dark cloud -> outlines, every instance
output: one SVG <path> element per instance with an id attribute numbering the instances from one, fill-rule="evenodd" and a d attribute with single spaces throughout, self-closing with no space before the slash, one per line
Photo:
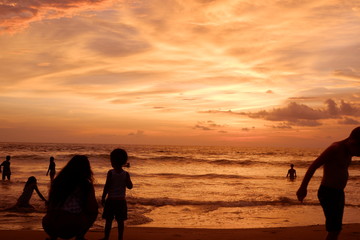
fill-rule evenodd
<path id="1" fill-rule="evenodd" d="M 277 125 L 273 125 L 270 127 L 277 129 L 290 129 L 293 127 L 288 123 L 284 122 L 282 123 L 281 123 Z"/>
<path id="2" fill-rule="evenodd" d="M 213 130 L 215 129 L 213 129 L 203 125 L 197 124 L 194 126 L 194 129 L 198 129 L 206 131 Z"/>
<path id="3" fill-rule="evenodd" d="M 56 17 L 65 16 L 70 9 L 80 9 L 84 7 L 98 5 L 105 2 L 110 1 L 108 0 L 43 0 L 0 0 L 0 32 L 7 31 L 15 31 L 22 28 L 32 21 L 38 21 L 42 19 L 47 19 Z"/>
<path id="4" fill-rule="evenodd" d="M 213 121 L 209 120 L 210 121 L 200 121 L 192 128 L 194 129 L 198 129 L 206 131 L 215 130 L 217 130 L 225 126 L 217 124 Z"/>
<path id="5" fill-rule="evenodd" d="M 354 104 L 346 102 L 342 100 L 338 103 L 331 99 L 328 99 L 323 107 L 315 108 L 307 106 L 307 105 L 294 102 L 289 103 L 287 106 L 270 110 L 264 110 L 256 112 L 235 112 L 231 110 L 224 111 L 222 110 L 211 110 L 199 112 L 199 113 L 222 114 L 227 114 L 245 116 L 252 118 L 267 120 L 267 121 L 282 122 L 281 124 L 272 126 L 274 128 L 291 128 L 291 126 L 317 126 L 322 125 L 322 120 L 344 118 L 338 122 L 341 124 L 357 124 L 358 122 L 355 118 L 360 117 L 360 107 Z"/>
<path id="6" fill-rule="evenodd" d="M 262 111 L 247 114 L 249 117 L 254 118 L 262 118 L 266 120 L 275 121 L 298 121 L 299 119 L 304 120 L 317 120 L 322 119 L 324 118 L 323 113 L 324 115 L 324 112 L 320 110 L 314 109 L 303 104 L 299 104 L 295 102 L 290 102 L 289 105 L 283 108 L 274 108 L 273 110 L 269 111 L 264 110 Z"/>
<path id="7" fill-rule="evenodd" d="M 343 119 L 338 121 L 339 124 L 350 125 L 356 125 L 360 124 L 360 122 L 352 118 L 346 117 Z"/>
<path id="8" fill-rule="evenodd" d="M 333 119 L 340 118 L 344 116 L 360 117 L 360 108 L 352 105 L 341 100 L 339 105 L 333 99 L 329 99 L 325 102 L 325 106 L 321 108 L 313 108 L 303 104 L 299 104 L 295 102 L 289 103 L 286 107 L 280 108 L 274 108 L 273 110 L 267 111 L 266 110 L 253 113 L 245 114 L 251 118 L 260 118 L 265 120 L 274 121 L 286 121 L 289 125 L 304 126 L 317 126 L 321 125 L 320 120 Z"/>

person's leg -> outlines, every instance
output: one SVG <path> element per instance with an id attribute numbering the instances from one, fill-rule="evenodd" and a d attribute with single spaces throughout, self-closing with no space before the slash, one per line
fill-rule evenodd
<path id="1" fill-rule="evenodd" d="M 327 236 L 325 240 L 338 240 L 338 237 L 341 231 L 337 231 L 335 232 L 328 232 Z"/>
<path id="2" fill-rule="evenodd" d="M 106 219 L 106 221 L 104 231 L 104 236 L 103 240 L 108 240 L 110 238 L 110 234 L 112 226 L 112 223 L 113 219 Z"/>
<path id="3" fill-rule="evenodd" d="M 118 240 L 123 240 L 124 226 L 124 221 L 122 220 L 117 220 L 118 226 Z"/>
<path id="4" fill-rule="evenodd" d="M 51 238 L 46 238 L 46 240 L 57 240 L 57 237 L 49 237 Z"/>
<path id="5" fill-rule="evenodd" d="M 337 240 L 342 228 L 342 221 L 344 209 L 345 201 L 345 196 L 343 191 L 341 190 L 325 187 L 321 186 L 318 192 L 318 196 L 321 205 L 323 209 L 326 220 L 326 229 L 328 233 L 326 239 L 327 240 Z"/>
<path id="6" fill-rule="evenodd" d="M 79 229 L 80 229 L 77 235 L 76 236 L 76 240 L 85 240 L 85 235 L 89 230 L 91 226 L 92 226 L 96 219 L 97 215 L 97 213 L 95 214 L 84 214 L 80 217 L 81 221 L 80 219 L 81 224 L 79 225 Z"/>

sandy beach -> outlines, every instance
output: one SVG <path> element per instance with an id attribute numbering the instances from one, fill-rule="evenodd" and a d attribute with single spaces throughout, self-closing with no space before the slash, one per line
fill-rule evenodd
<path id="1" fill-rule="evenodd" d="M 252 240 L 318 240 L 324 239 L 326 233 L 323 225 L 319 225 L 315 226 L 280 228 L 246 229 L 204 229 L 172 228 L 160 228 L 138 227 L 129 227 L 125 229 L 124 240 L 180 240 L 184 239 L 189 240 L 233 240 L 237 239 Z M 20 240 L 37 240 L 46 238 L 46 234 L 42 231 L 23 230 L 19 231 L 3 230 L 0 234 L 2 240 L 11 240 L 15 239 Z M 340 239 L 347 240 L 356 240 L 360 239 L 360 224 L 349 224 L 344 226 Z M 97 240 L 103 237 L 103 233 L 91 231 L 85 236 L 89 240 Z M 117 239 L 116 229 L 113 228 L 111 238 L 113 240 Z"/>

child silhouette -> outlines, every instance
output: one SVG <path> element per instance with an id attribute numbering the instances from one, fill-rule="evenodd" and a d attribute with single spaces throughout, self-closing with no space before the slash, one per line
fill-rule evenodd
<path id="1" fill-rule="evenodd" d="M 50 157 L 50 160 L 49 165 L 46 175 L 47 176 L 48 176 L 50 172 L 50 178 L 51 182 L 52 182 L 55 176 L 56 172 L 56 166 L 54 157 Z"/>
<path id="2" fill-rule="evenodd" d="M 125 199 L 126 193 L 126 188 L 131 189 L 133 188 L 133 186 L 129 173 L 122 168 L 127 162 L 128 156 L 125 150 L 121 149 L 116 149 L 111 152 L 110 156 L 111 164 L 113 169 L 109 170 L 107 176 L 106 182 L 104 188 L 102 198 L 102 203 L 104 206 L 104 211 L 102 216 L 106 221 L 104 232 L 105 236 L 104 236 L 103 240 L 108 240 L 109 238 L 113 220 L 115 216 L 115 218 L 118 224 L 118 240 L 123 240 L 124 222 L 127 218 L 127 204 Z"/>
<path id="3" fill-rule="evenodd" d="M 294 168 L 294 164 L 291 164 L 286 177 L 289 177 L 290 180 L 294 180 L 297 176 L 296 175 L 296 170 Z"/>
<path id="4" fill-rule="evenodd" d="M 6 177 L 9 181 L 10 180 L 11 174 L 10 165 L 10 161 L 11 157 L 10 156 L 6 156 L 6 160 L 1 163 L 0 166 L 0 174 L 2 171 L 2 180 L 4 181 Z M 3 167 L 3 169 L 1 172 L 1 167 Z"/>

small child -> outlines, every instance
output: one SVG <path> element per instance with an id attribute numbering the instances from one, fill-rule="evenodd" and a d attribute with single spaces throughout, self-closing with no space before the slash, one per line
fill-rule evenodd
<path id="1" fill-rule="evenodd" d="M 34 176 L 30 176 L 24 186 L 23 192 L 19 198 L 18 199 L 16 205 L 12 208 L 23 208 L 34 209 L 34 207 L 29 203 L 32 196 L 34 189 L 38 195 L 46 204 L 47 202 L 46 200 L 40 192 L 37 186 L 37 180 Z"/>
<path id="2" fill-rule="evenodd" d="M 104 232 L 105 236 L 104 236 L 103 240 L 109 240 L 110 234 L 113 219 L 115 218 L 118 224 L 118 240 L 123 240 L 124 222 L 127 218 L 127 205 L 125 197 L 126 197 L 126 188 L 131 189 L 133 188 L 133 186 L 129 173 L 122 168 L 127 162 L 128 156 L 125 150 L 121 149 L 116 149 L 111 152 L 110 156 L 111 164 L 113 169 L 109 170 L 107 176 L 106 182 L 104 188 L 102 198 L 102 203 L 104 207 L 104 211 L 102 217 L 106 222 Z"/>
<path id="3" fill-rule="evenodd" d="M 47 176 L 48 176 L 50 172 L 50 178 L 51 182 L 53 181 L 56 173 L 56 166 L 54 157 L 50 157 L 50 160 L 49 165 L 46 175 Z"/>
<path id="4" fill-rule="evenodd" d="M 296 174 L 296 170 L 294 168 L 294 164 L 291 164 L 290 166 L 291 168 L 289 169 L 286 177 L 288 177 L 291 179 L 289 180 L 293 180 L 297 177 Z"/>
<path id="5" fill-rule="evenodd" d="M 2 172 L 2 180 L 4 181 L 6 177 L 9 181 L 10 179 L 11 174 L 10 165 L 10 158 L 11 158 L 10 156 L 6 156 L 6 160 L 1 163 L 0 168 L 0 173 Z M 3 167 L 3 172 L 2 170 L 1 172 L 1 167 Z"/>

